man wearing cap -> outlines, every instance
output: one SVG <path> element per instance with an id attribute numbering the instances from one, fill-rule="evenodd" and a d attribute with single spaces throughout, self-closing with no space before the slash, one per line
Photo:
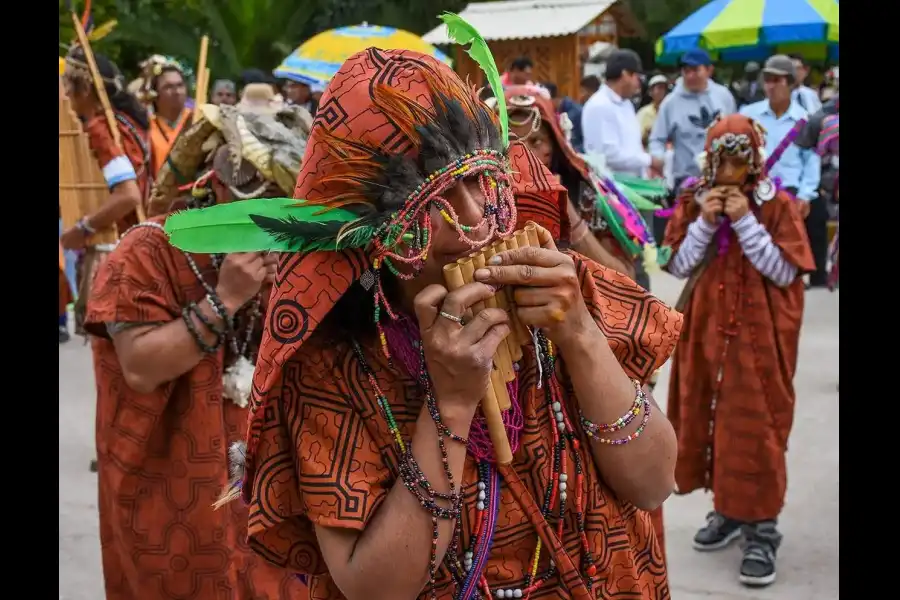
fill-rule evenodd
<path id="1" fill-rule="evenodd" d="M 604 156 L 606 164 L 611 170 L 640 177 L 645 175 L 648 169 L 661 174 L 664 160 L 652 156 L 644 150 L 640 127 L 631 98 L 641 89 L 642 64 L 637 53 L 629 49 L 619 49 L 611 53 L 606 65 L 606 81 L 596 93 L 585 104 L 582 114 L 582 130 L 585 150 L 588 154 L 596 153 Z"/>
<path id="2" fill-rule="evenodd" d="M 650 132 L 657 117 L 659 106 L 668 93 L 669 87 L 668 79 L 662 73 L 652 76 L 648 84 L 648 95 L 650 96 L 651 102 L 640 108 L 637 112 L 637 117 L 641 128 L 642 140 L 646 147 L 649 139 Z"/>
<path id="3" fill-rule="evenodd" d="M 649 136 L 649 151 L 655 157 L 664 158 L 668 143 L 674 146 L 673 175 L 676 189 L 687 177 L 699 177 L 700 169 L 697 158 L 704 148 L 707 128 L 720 116 L 725 116 L 735 112 L 734 98 L 727 88 L 710 79 L 714 69 L 709 55 L 703 48 L 687 51 L 681 58 L 681 81 L 662 103 L 656 120 Z"/>
<path id="4" fill-rule="evenodd" d="M 819 155 L 812 148 L 803 148 L 792 142 L 770 170 L 769 175 L 801 202 L 800 211 L 805 218 L 808 235 L 817 270 L 810 278 L 810 285 L 824 285 L 827 278 L 825 267 L 828 246 L 827 231 L 828 212 L 824 200 L 818 197 L 821 164 Z M 744 107 L 740 112 L 760 123 L 766 129 L 766 154 L 771 156 L 784 139 L 797 137 L 809 115 L 792 97 L 796 74 L 794 62 L 787 55 L 774 55 L 767 60 L 763 69 L 763 86 L 767 99 Z"/>
<path id="5" fill-rule="evenodd" d="M 748 61 L 745 66 L 742 80 L 732 82 L 733 93 L 739 108 L 747 104 L 750 104 L 765 99 L 764 93 L 760 79 L 760 65 L 754 61 Z"/>
<path id="6" fill-rule="evenodd" d="M 795 81 L 792 93 L 792 99 L 802 107 L 810 114 L 817 112 L 821 108 L 822 103 L 817 92 L 805 84 L 805 82 L 810 70 L 809 65 L 801 54 L 792 54 L 791 59 L 794 65 L 795 73 Z"/>

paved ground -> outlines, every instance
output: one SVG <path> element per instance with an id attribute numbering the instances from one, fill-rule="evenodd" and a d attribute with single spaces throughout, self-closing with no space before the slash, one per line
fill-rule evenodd
<path id="1" fill-rule="evenodd" d="M 838 379 L 838 295 L 824 291 L 807 292 L 807 304 L 796 386 L 798 393 L 797 413 L 791 441 L 788 500 L 781 522 L 785 538 L 779 557 L 779 581 L 767 590 L 749 591 L 735 581 L 741 554 L 736 547 L 714 554 L 700 554 L 690 549 L 690 540 L 711 505 L 709 497 L 700 493 L 668 499 L 665 509 L 668 553 L 674 600 L 829 600 L 838 598 L 838 395 L 835 390 Z M 59 475 L 60 497 L 59 534 L 59 600 L 99 600 L 103 597 L 96 511 L 96 476 L 87 470 L 93 454 L 94 392 L 89 348 L 74 339 L 59 349 Z M 674 302 L 680 289 L 679 283 L 668 275 L 653 273 L 653 290 L 665 301 Z M 661 378 L 659 401 L 664 404 L 668 375 L 666 370 Z"/>

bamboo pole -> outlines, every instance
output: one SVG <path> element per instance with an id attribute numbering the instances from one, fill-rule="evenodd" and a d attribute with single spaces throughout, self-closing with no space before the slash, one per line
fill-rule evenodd
<path id="1" fill-rule="evenodd" d="M 192 116 L 192 124 L 197 122 L 201 115 L 200 107 L 207 102 L 210 72 L 206 65 L 207 65 L 209 37 L 205 34 L 201 39 L 200 50 L 197 69 L 197 77 L 194 108 Z"/>
<path id="2" fill-rule="evenodd" d="M 78 16 L 73 11 L 71 15 L 79 44 L 83 49 L 98 99 L 103 109 L 114 143 L 119 151 L 124 153 L 117 121 L 108 97 L 103 79 L 99 72 L 94 55 L 85 31 Z M 138 222 L 142 222 L 146 219 L 143 207 L 139 202 L 135 207 Z"/>

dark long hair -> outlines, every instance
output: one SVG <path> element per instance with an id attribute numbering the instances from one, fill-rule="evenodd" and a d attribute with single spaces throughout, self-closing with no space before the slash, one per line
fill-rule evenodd
<path id="1" fill-rule="evenodd" d="M 95 59 L 99 73 L 104 82 L 105 90 L 113 109 L 126 115 L 143 129 L 147 129 L 149 125 L 149 118 L 146 110 L 137 98 L 125 89 L 124 78 L 116 65 L 108 58 L 101 54 L 94 54 Z M 75 61 L 83 64 L 87 63 L 83 48 L 78 47 L 69 52 L 69 57 Z M 93 86 L 89 79 L 76 78 L 71 80 L 74 86 L 79 91 L 83 91 L 80 86 L 89 85 L 93 92 Z"/>

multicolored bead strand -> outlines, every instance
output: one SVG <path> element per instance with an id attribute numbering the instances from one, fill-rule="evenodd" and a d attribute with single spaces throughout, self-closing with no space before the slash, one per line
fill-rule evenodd
<path id="1" fill-rule="evenodd" d="M 435 207 L 444 220 L 456 229 L 460 239 L 470 245 L 473 249 L 498 236 L 504 237 L 512 232 L 516 222 L 516 210 L 507 161 L 503 153 L 491 150 L 480 150 L 465 155 L 443 168 L 429 175 L 405 200 L 402 207 L 377 231 L 370 249 L 373 260 L 373 272 L 376 281 L 374 317 L 384 355 L 390 359 L 390 354 L 380 323 L 382 307 L 391 319 L 395 318 L 380 285 L 380 271 L 382 266 L 399 279 L 410 280 L 422 269 L 430 251 L 432 223 L 430 210 Z M 465 177 L 476 177 L 485 199 L 484 216 L 476 225 L 462 224 L 452 205 L 441 195 Z M 486 225 L 488 229 L 483 240 L 471 240 L 467 234 Z M 406 273 L 397 268 L 399 264 L 408 265 L 412 270 Z"/>

